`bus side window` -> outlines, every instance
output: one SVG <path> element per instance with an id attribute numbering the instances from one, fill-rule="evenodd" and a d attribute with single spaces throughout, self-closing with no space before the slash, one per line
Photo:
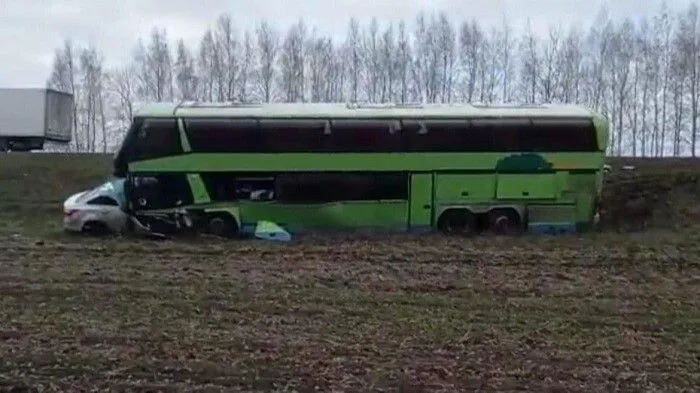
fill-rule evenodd
<path id="1" fill-rule="evenodd" d="M 528 119 L 515 119 L 480 119 L 471 121 L 471 131 L 481 133 L 485 138 L 488 134 L 490 144 L 489 149 L 484 151 L 501 152 L 514 152 L 521 151 L 523 147 L 520 145 L 521 135 L 525 135 L 531 131 L 531 121 Z"/>
<path id="2" fill-rule="evenodd" d="M 407 120 L 403 122 L 403 130 L 404 150 L 410 152 L 450 152 L 473 151 L 468 136 L 468 121 L 465 119 L 455 119 L 453 120 Z"/>
<path id="3" fill-rule="evenodd" d="M 175 119 L 172 118 L 168 119 L 146 119 L 140 128 L 136 130 L 136 134 L 132 141 L 128 162 L 149 159 L 174 155 L 182 152 L 181 142 Z"/>
<path id="4" fill-rule="evenodd" d="M 401 151 L 401 133 L 395 127 L 395 121 L 385 120 L 332 120 L 329 135 L 324 135 L 324 147 L 323 151 L 328 152 L 344 153 L 355 152 L 397 152 Z"/>
<path id="5" fill-rule="evenodd" d="M 257 120 L 249 119 L 185 119 L 185 131 L 193 153 L 248 153 L 260 151 L 259 134 L 259 124 Z"/>
<path id="6" fill-rule="evenodd" d="M 307 152 L 311 153 L 321 151 L 326 123 L 328 123 L 324 120 L 306 119 L 288 119 L 282 120 L 274 119 L 268 119 L 260 121 L 261 129 L 261 151 L 271 153 L 302 153 Z"/>
<path id="7" fill-rule="evenodd" d="M 558 151 L 565 152 L 592 152 L 598 150 L 598 145 L 596 133 L 593 123 L 588 119 L 533 119 L 533 128 L 529 134 L 523 136 L 521 143 L 529 149 L 534 150 L 554 152 Z"/>

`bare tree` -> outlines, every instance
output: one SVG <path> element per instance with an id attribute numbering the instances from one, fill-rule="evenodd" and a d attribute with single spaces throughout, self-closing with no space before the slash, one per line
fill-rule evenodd
<path id="1" fill-rule="evenodd" d="M 618 109 L 613 111 L 617 119 L 617 135 L 616 139 L 617 143 L 617 154 L 622 155 L 622 142 L 624 138 L 623 129 L 624 131 L 623 117 L 626 107 L 629 90 L 629 81 L 630 71 L 635 54 L 634 51 L 634 26 L 630 20 L 625 20 L 621 27 L 615 34 L 613 40 L 613 56 L 611 73 L 613 78 L 613 83 L 612 88 L 617 90 L 613 92 L 613 97 L 617 97 L 617 101 L 613 107 Z"/>
<path id="2" fill-rule="evenodd" d="M 663 80 L 661 96 L 662 94 L 662 119 L 660 139 L 658 143 L 658 155 L 663 156 L 665 155 L 666 145 L 668 113 L 668 97 L 671 73 L 670 71 L 672 59 L 671 58 L 672 53 L 671 50 L 672 24 L 673 22 L 666 9 L 666 4 L 662 2 L 662 21 L 661 25 L 662 33 L 662 60 Z"/>
<path id="3" fill-rule="evenodd" d="M 73 148 L 79 152 L 82 150 L 82 139 L 78 132 L 78 104 L 80 97 L 80 93 L 77 85 L 78 71 L 76 63 L 76 53 L 72 41 L 69 39 L 64 41 L 63 48 L 56 50 L 53 63 L 51 74 L 47 82 L 48 87 L 64 92 L 70 93 L 74 96 L 73 111 Z"/>
<path id="4" fill-rule="evenodd" d="M 455 66 L 457 57 L 456 52 L 456 33 L 454 28 L 445 13 L 441 13 L 435 27 L 438 38 L 438 49 L 440 56 L 439 62 L 440 72 L 439 79 L 441 84 L 440 91 L 440 101 L 448 103 L 452 102 L 453 98 L 453 88 L 455 76 Z"/>
<path id="5" fill-rule="evenodd" d="M 684 123 L 685 98 L 684 95 L 686 91 L 685 87 L 688 81 L 687 69 L 683 61 L 684 54 L 674 57 L 671 70 L 673 74 L 672 83 L 672 101 L 673 105 L 672 122 L 674 132 L 673 136 L 672 153 L 675 157 L 681 155 L 681 147 L 683 135 Z M 693 135 L 691 130 L 691 155 L 695 156 Z M 691 99 L 692 101 L 692 92 Z"/>
<path id="6" fill-rule="evenodd" d="M 137 90 L 138 81 L 136 78 L 136 71 L 131 67 L 124 67 L 126 68 L 117 69 L 108 74 L 107 78 L 108 82 L 108 86 L 107 90 L 110 94 L 111 100 L 113 103 L 113 118 L 119 122 L 124 129 L 132 119 L 134 114 L 138 91 Z"/>
<path id="7" fill-rule="evenodd" d="M 610 48 L 610 44 L 612 31 L 610 30 L 608 14 L 604 7 L 597 17 L 588 35 L 586 42 L 586 55 L 585 68 L 588 78 L 585 99 L 594 109 L 599 111 L 606 115 L 609 115 L 609 106 L 605 99 L 605 95 L 608 88 L 608 82 L 606 73 Z"/>
<path id="8" fill-rule="evenodd" d="M 518 34 L 505 17 L 500 25 L 489 28 L 473 19 L 460 21 L 457 30 L 445 13 L 418 14 L 410 33 L 404 22 L 384 24 L 375 18 L 349 20 L 347 34 L 338 40 L 308 29 L 302 20 L 285 28 L 261 21 L 253 32 L 245 32 L 239 37 L 233 16 L 222 14 L 204 34 L 196 51 L 192 52 L 182 40 L 170 43 L 165 31 L 157 28 L 137 43 L 132 63 L 106 70 L 98 48 L 77 48 L 68 40 L 56 52 L 52 72 L 47 81 L 47 86 L 75 94 L 73 151 L 107 150 L 124 132 L 140 102 L 180 99 L 305 102 L 353 101 L 398 102 L 558 102 L 583 104 L 609 117 L 611 128 L 608 154 L 661 155 L 697 154 L 698 122 L 700 99 L 700 29 L 697 6 L 694 2 L 675 19 L 664 2 L 654 18 L 613 20 L 603 7 L 588 29 L 555 25 L 543 37 L 528 29 Z"/>
<path id="9" fill-rule="evenodd" d="M 97 151 L 98 119 L 100 124 L 101 132 L 101 139 L 104 147 L 107 145 L 105 123 L 101 114 L 102 110 L 103 94 L 103 59 L 95 47 L 90 47 L 82 50 L 80 56 L 80 66 L 81 82 L 84 93 L 82 97 L 82 117 L 82 133 L 85 137 L 87 151 L 93 152 Z"/>
<path id="10" fill-rule="evenodd" d="M 521 83 L 524 95 L 524 101 L 527 103 L 534 103 L 538 101 L 538 82 L 541 71 L 541 62 L 539 50 L 539 40 L 528 26 L 528 32 L 525 37 L 521 42 L 520 48 L 521 52 L 522 66 Z"/>
<path id="11" fill-rule="evenodd" d="M 177 54 L 175 64 L 175 81 L 179 99 L 184 100 L 195 100 L 196 98 L 198 85 L 198 77 L 196 73 L 195 62 L 194 58 L 182 39 L 179 39 L 177 45 Z"/>
<path id="12" fill-rule="evenodd" d="M 581 95 L 581 85 L 585 76 L 585 72 L 583 60 L 584 56 L 583 51 L 582 33 L 577 28 L 572 28 L 564 39 L 561 47 L 556 57 L 556 61 L 557 67 L 560 73 L 559 91 L 558 96 L 559 100 L 565 103 L 579 102 Z"/>
<path id="13" fill-rule="evenodd" d="M 362 66 L 362 61 L 361 36 L 359 23 L 355 18 L 351 18 L 348 27 L 348 32 L 345 44 L 345 55 L 348 66 L 348 72 L 350 87 L 350 99 L 353 103 L 358 101 L 358 96 L 363 67 Z"/>
<path id="14" fill-rule="evenodd" d="M 548 39 L 543 46 L 541 65 L 541 72 L 538 78 L 541 92 L 540 97 L 543 102 L 552 102 L 559 99 L 557 95 L 557 87 L 560 86 L 560 70 L 557 66 L 557 61 L 561 48 L 561 32 L 556 26 L 549 26 Z"/>
<path id="15" fill-rule="evenodd" d="M 484 54 L 485 38 L 484 33 L 474 19 L 470 22 L 463 22 L 460 29 L 460 53 L 459 58 L 462 77 L 462 92 L 461 97 L 462 101 L 473 102 L 476 96 L 476 90 L 478 83 L 479 65 L 483 63 Z"/>
<path id="16" fill-rule="evenodd" d="M 342 45 L 338 44 L 329 39 L 327 41 L 327 47 L 330 66 L 328 77 L 328 93 L 326 101 L 331 102 L 342 102 L 346 100 L 347 95 L 344 88 L 346 84 L 347 74 L 347 67 L 343 57 Z"/>
<path id="17" fill-rule="evenodd" d="M 693 157 L 697 154 L 696 150 L 698 129 L 698 95 L 700 91 L 700 29 L 698 15 L 698 8 L 696 4 L 691 4 L 685 13 L 680 16 L 675 39 L 675 52 L 677 58 L 673 68 L 676 88 L 674 97 L 677 117 L 681 116 L 683 101 L 683 87 L 686 83 L 686 77 L 690 96 L 690 150 Z M 677 133 L 680 133 L 682 120 L 678 117 L 674 123 L 674 127 Z M 680 147 L 674 146 L 674 153 L 678 154 Z M 680 134 L 676 138 L 680 144 Z"/>
<path id="18" fill-rule="evenodd" d="M 200 84 L 200 98 L 207 101 L 212 101 L 216 99 L 217 95 L 215 91 L 215 85 L 219 74 L 218 70 L 219 64 L 219 49 L 214 41 L 212 30 L 207 30 L 203 36 L 199 49 L 198 62 L 197 61 Z"/>
<path id="19" fill-rule="evenodd" d="M 406 31 L 405 22 L 402 20 L 399 24 L 399 29 L 397 43 L 396 63 L 397 78 L 399 78 L 400 87 L 399 100 L 400 103 L 406 103 L 409 99 L 409 94 L 410 84 L 409 80 L 410 76 L 409 72 L 412 56 L 412 48 Z"/>
<path id="20" fill-rule="evenodd" d="M 380 45 L 380 58 L 378 66 L 380 70 L 380 102 L 394 101 L 394 86 L 396 79 L 397 66 L 396 61 L 397 54 L 396 45 L 394 34 L 393 24 L 390 23 L 382 34 Z"/>
<path id="21" fill-rule="evenodd" d="M 161 101 L 173 100 L 173 75 L 172 68 L 173 64 L 166 31 L 163 29 L 154 28 L 151 33 L 150 40 L 147 48 L 140 39 L 135 50 L 134 59 L 137 67 L 139 78 L 139 95 L 150 100 Z"/>
<path id="22" fill-rule="evenodd" d="M 326 54 L 326 41 L 323 37 L 318 39 L 316 29 L 314 29 L 305 46 L 308 69 L 309 83 L 308 83 L 310 98 L 310 102 L 319 102 L 324 99 L 326 88 L 325 78 L 328 71 L 328 64 Z"/>
<path id="23" fill-rule="evenodd" d="M 651 86 L 653 77 L 652 72 L 654 63 L 653 59 L 652 44 L 651 27 L 645 18 L 640 22 L 637 40 L 637 59 L 636 74 L 640 80 L 641 98 L 641 104 L 638 115 L 642 121 L 638 132 L 636 127 L 631 128 L 633 133 L 632 140 L 632 155 L 635 156 L 640 152 L 642 156 L 646 155 L 647 149 L 647 142 L 649 137 L 648 120 L 648 110 L 651 91 Z M 637 116 L 637 110 L 634 115 Z"/>
<path id="24" fill-rule="evenodd" d="M 251 90 L 251 78 L 254 74 L 255 49 L 253 42 L 253 37 L 250 31 L 246 30 L 243 37 L 242 52 L 242 59 L 237 82 L 238 86 L 238 99 L 242 102 L 249 102 L 251 98 L 250 96 Z"/>
<path id="25" fill-rule="evenodd" d="M 439 33 L 434 16 L 430 22 L 422 11 L 416 18 L 416 28 L 414 32 L 415 51 L 412 72 L 415 90 L 414 94 L 417 100 L 430 103 L 436 102 L 439 89 L 439 62 L 440 58 Z"/>
<path id="26" fill-rule="evenodd" d="M 378 101 L 381 70 L 380 65 L 380 47 L 379 26 L 376 18 L 372 18 L 364 36 L 362 53 L 364 61 L 364 69 L 367 70 L 364 80 L 366 94 L 369 101 L 374 102 Z"/>
<path id="27" fill-rule="evenodd" d="M 240 50 L 240 43 L 237 36 L 237 32 L 233 25 L 231 16 L 227 14 L 223 14 L 218 18 L 214 35 L 214 44 L 216 48 L 214 59 L 216 63 L 216 79 L 217 97 L 219 101 L 233 101 L 236 97 L 236 84 L 238 80 L 241 67 Z"/>
<path id="28" fill-rule="evenodd" d="M 277 60 L 279 45 L 279 35 L 265 20 L 257 28 L 256 33 L 258 48 L 258 56 L 257 75 L 258 86 L 261 95 L 264 102 L 271 102 L 273 95 L 273 85 L 275 77 L 275 64 Z"/>
<path id="29" fill-rule="evenodd" d="M 480 90 L 480 101 L 486 103 L 494 103 L 497 97 L 496 88 L 499 82 L 499 61 L 497 43 L 496 39 L 498 33 L 496 29 L 492 29 L 483 43 L 482 54 L 479 63 L 481 85 Z"/>
<path id="30" fill-rule="evenodd" d="M 664 151 L 665 136 L 666 130 L 666 113 L 668 97 L 668 77 L 667 66 L 670 64 L 669 57 L 668 45 L 670 41 L 671 23 L 665 4 L 662 4 L 660 14 L 654 17 L 653 29 L 654 31 L 652 42 L 653 50 L 656 55 L 654 59 L 653 68 L 653 84 L 654 98 L 653 102 L 654 112 L 654 126 L 652 136 L 652 156 L 662 156 Z"/>
<path id="31" fill-rule="evenodd" d="M 513 61 L 513 53 L 516 43 L 513 37 L 512 28 L 504 16 L 500 30 L 497 31 L 496 36 L 495 49 L 496 47 L 499 53 L 498 57 L 499 61 L 501 78 L 501 101 L 506 103 L 511 101 L 511 92 L 512 88 L 511 83 L 511 78 L 514 72 Z"/>
<path id="32" fill-rule="evenodd" d="M 306 28 L 302 20 L 289 29 L 282 45 L 282 51 L 280 57 L 281 81 L 282 89 L 284 93 L 284 98 L 286 102 L 304 102 L 305 82 L 305 73 L 304 46 L 306 39 Z"/>

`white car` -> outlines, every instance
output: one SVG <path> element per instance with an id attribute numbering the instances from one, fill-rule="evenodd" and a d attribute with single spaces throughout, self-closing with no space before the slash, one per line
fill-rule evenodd
<path id="1" fill-rule="evenodd" d="M 124 179 L 115 179 L 92 189 L 74 194 L 67 198 L 63 205 L 64 212 L 63 225 L 65 230 L 69 232 L 79 232 L 100 235 L 111 233 L 123 233 L 127 226 L 128 216 L 125 211 L 124 184 Z"/>

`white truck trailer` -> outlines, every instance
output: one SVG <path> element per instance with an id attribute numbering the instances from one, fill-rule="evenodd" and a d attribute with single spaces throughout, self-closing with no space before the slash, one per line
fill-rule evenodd
<path id="1" fill-rule="evenodd" d="M 20 151 L 43 150 L 45 141 L 68 143 L 72 140 L 73 120 L 73 95 L 50 89 L 40 88 L 0 88 L 0 151 Z"/>

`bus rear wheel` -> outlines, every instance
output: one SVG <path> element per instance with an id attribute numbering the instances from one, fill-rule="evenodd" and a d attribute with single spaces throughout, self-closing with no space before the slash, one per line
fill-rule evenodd
<path id="1" fill-rule="evenodd" d="M 207 229 L 209 233 L 215 236 L 226 238 L 233 238 L 237 236 L 239 231 L 238 225 L 234 219 L 227 214 L 220 213 L 210 215 L 207 224 Z"/>
<path id="2" fill-rule="evenodd" d="M 466 209 L 449 209 L 442 213 L 438 220 L 437 226 L 440 232 L 447 235 L 456 235 L 469 236 L 475 234 L 477 231 L 477 220 L 475 215 Z"/>
<path id="3" fill-rule="evenodd" d="M 488 214 L 488 226 L 490 231 L 497 235 L 520 235 L 524 230 L 523 222 L 518 212 L 513 209 L 507 208 L 505 209 L 497 209 L 491 210 Z"/>

